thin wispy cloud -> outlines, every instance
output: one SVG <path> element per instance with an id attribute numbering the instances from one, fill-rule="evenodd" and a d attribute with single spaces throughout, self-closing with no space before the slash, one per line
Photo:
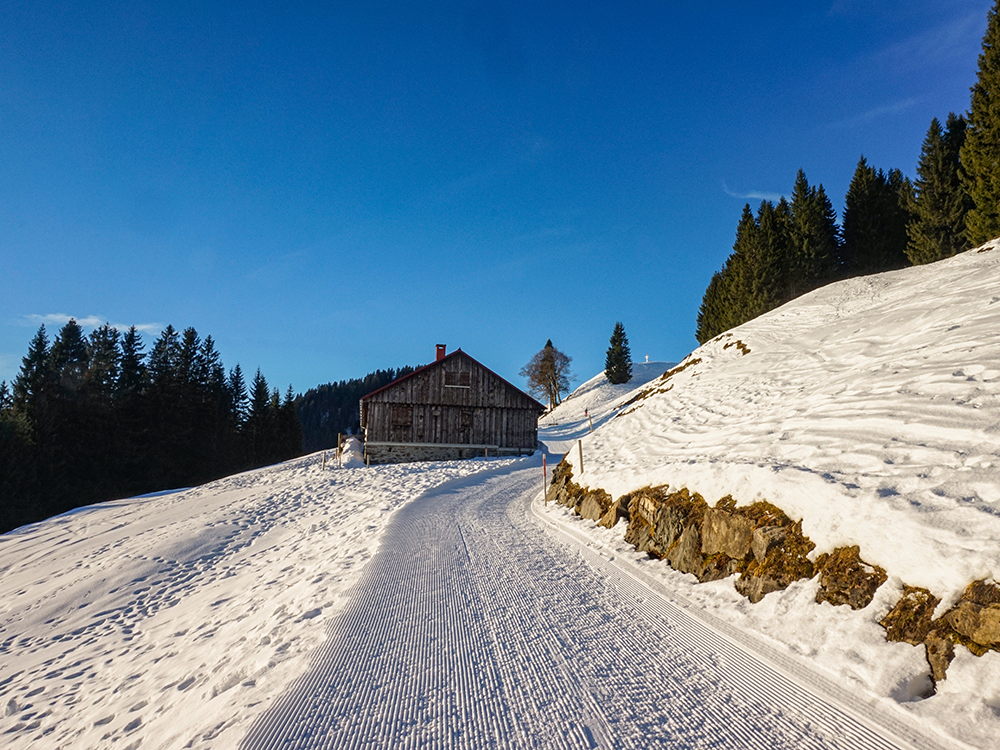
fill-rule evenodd
<path id="1" fill-rule="evenodd" d="M 856 115 L 831 123 L 829 127 L 833 129 L 851 129 L 905 112 L 912 108 L 920 101 L 916 97 L 902 100 L 878 107 Z"/>
<path id="2" fill-rule="evenodd" d="M 781 193 L 776 193 L 757 191 L 752 191 L 744 193 L 735 192 L 729 189 L 724 179 L 722 185 L 724 191 L 728 196 L 742 200 L 765 200 L 773 202 L 777 202 L 783 197 Z"/>
<path id="3" fill-rule="evenodd" d="M 977 10 L 945 21 L 893 44 L 884 49 L 877 57 L 880 65 L 889 64 L 899 69 L 918 70 L 926 70 L 953 60 L 967 60 L 974 50 L 977 55 L 986 25 L 986 13 Z"/>
<path id="4" fill-rule="evenodd" d="M 82 316 L 75 316 L 62 313 L 52 313 L 48 314 L 31 314 L 23 316 L 25 325 L 63 326 L 73 318 L 82 328 L 89 329 L 97 328 L 107 323 L 120 331 L 128 330 L 133 324 L 124 324 L 111 322 L 105 317 L 96 315 Z M 165 326 L 160 323 L 145 323 L 143 324 L 134 324 L 137 331 L 148 334 L 158 334 Z"/>

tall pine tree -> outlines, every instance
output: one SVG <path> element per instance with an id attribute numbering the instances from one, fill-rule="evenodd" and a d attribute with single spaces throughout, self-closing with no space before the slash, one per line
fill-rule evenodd
<path id="1" fill-rule="evenodd" d="M 51 368 L 56 382 L 66 395 L 75 394 L 83 383 L 84 376 L 89 366 L 89 355 L 86 338 L 81 328 L 75 319 L 71 318 L 60 331 L 53 344 L 51 354 Z"/>
<path id="2" fill-rule="evenodd" d="M 908 239 L 906 226 L 909 222 L 909 206 L 912 201 L 912 186 L 899 170 L 893 169 L 888 174 L 869 165 L 863 155 L 857 166 L 846 196 L 843 223 L 843 248 L 844 264 L 850 275 L 872 274 L 903 267 L 909 264 L 906 254 Z"/>
<path id="3" fill-rule="evenodd" d="M 955 255 L 968 247 L 965 235 L 965 221 L 969 206 L 965 189 L 960 177 L 960 151 L 965 139 L 966 123 L 963 117 L 950 113 L 944 130 L 936 118 L 932 122 L 923 143 L 914 186 L 915 192 L 910 221 L 907 227 L 908 237 L 907 256 L 913 264 L 924 264 Z"/>
<path id="4" fill-rule="evenodd" d="M 51 390 L 52 380 L 49 362 L 49 343 L 45 326 L 42 324 L 30 343 L 28 352 L 22 360 L 22 366 L 13 383 L 13 397 L 14 407 L 23 412 L 30 422 L 34 422 Z"/>
<path id="5" fill-rule="evenodd" d="M 811 290 L 836 277 L 840 270 L 840 243 L 835 211 L 822 185 L 810 187 L 804 171 L 799 169 L 793 188 L 791 204 L 791 255 L 788 264 L 785 300 L 791 299 Z"/>
<path id="6" fill-rule="evenodd" d="M 757 222 L 759 228 L 757 253 L 754 262 L 751 291 L 753 303 L 748 319 L 772 310 L 787 299 L 790 258 L 794 252 L 793 237 L 793 219 L 790 204 L 782 197 L 776 205 L 764 200 L 758 209 Z"/>
<path id="7" fill-rule="evenodd" d="M 721 270 L 714 275 L 704 295 L 698 318 L 696 336 L 699 343 L 705 343 L 723 332 L 744 322 L 756 315 L 753 294 L 754 265 L 759 255 L 760 237 L 760 228 L 749 204 L 745 204 L 737 227 L 733 250 Z"/>
<path id="8" fill-rule="evenodd" d="M 998 16 L 999 0 L 988 13 L 986 30 L 982 43 L 982 51 L 979 57 L 977 80 L 971 90 L 971 100 L 966 137 L 961 150 L 961 175 L 972 206 L 966 218 L 966 237 L 970 246 L 978 246 L 1000 235 L 1000 20 Z"/>
<path id="9" fill-rule="evenodd" d="M 605 374 L 609 382 L 613 384 L 623 384 L 629 382 L 632 376 L 632 366 L 630 350 L 624 327 L 621 322 L 616 322 L 610 341 L 610 345 L 606 354 L 606 361 Z"/>

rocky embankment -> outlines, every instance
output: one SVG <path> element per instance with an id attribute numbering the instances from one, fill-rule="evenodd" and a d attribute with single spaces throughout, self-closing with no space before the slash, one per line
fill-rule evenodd
<path id="1" fill-rule="evenodd" d="M 871 603 L 877 589 L 888 579 L 885 570 L 862 560 L 860 547 L 844 547 L 810 558 L 815 546 L 803 533 L 801 521 L 793 521 L 782 510 L 764 501 L 741 507 L 728 495 L 711 507 L 698 493 L 682 488 L 673 490 L 666 486 L 640 488 L 615 500 L 602 489 L 583 488 L 572 481 L 572 467 L 565 461 L 557 465 L 545 499 L 573 509 L 579 515 L 610 529 L 624 518 L 628 523 L 624 539 L 636 548 L 662 560 L 678 571 L 693 574 L 703 583 L 736 575 L 735 588 L 754 603 L 798 580 L 819 577 L 817 601 L 863 609 Z M 959 601 L 940 616 L 933 617 L 941 600 L 926 589 L 904 585 L 904 594 L 881 622 L 888 640 L 924 646 L 933 682 L 943 680 L 959 644 L 979 657 L 990 650 L 1000 651 L 1000 586 L 991 581 L 974 581 L 966 589 Z"/>

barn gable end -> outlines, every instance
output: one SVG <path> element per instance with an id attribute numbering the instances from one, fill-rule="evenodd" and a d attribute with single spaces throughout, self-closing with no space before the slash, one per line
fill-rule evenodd
<path id="1" fill-rule="evenodd" d="M 361 423 L 367 458 L 373 463 L 388 463 L 418 460 L 444 460 L 486 455 L 520 455 L 533 453 L 537 446 L 537 419 L 545 411 L 542 405 L 459 349 L 448 355 L 439 344 L 437 361 L 361 398 Z"/>

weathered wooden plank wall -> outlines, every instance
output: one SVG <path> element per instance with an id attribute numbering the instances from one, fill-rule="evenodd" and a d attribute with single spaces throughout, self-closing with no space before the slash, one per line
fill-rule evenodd
<path id="1" fill-rule="evenodd" d="M 431 366 L 365 398 L 364 421 L 368 441 L 497 445 L 504 447 L 533 448 L 537 442 L 538 406 L 534 401 L 463 353 L 459 351 L 437 366 Z"/>

